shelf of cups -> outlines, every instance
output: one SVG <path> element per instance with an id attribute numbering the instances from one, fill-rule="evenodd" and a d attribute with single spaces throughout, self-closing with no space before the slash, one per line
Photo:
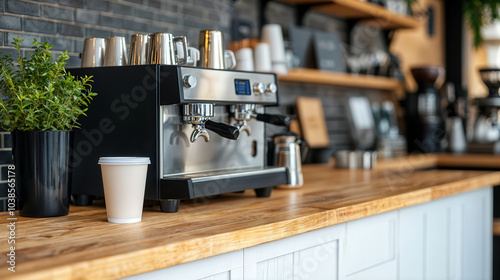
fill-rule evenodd
<path id="1" fill-rule="evenodd" d="M 403 89 L 404 85 L 401 81 L 391 78 L 377 76 L 363 75 L 356 75 L 322 70 L 301 68 L 289 69 L 288 75 L 279 75 L 279 81 L 282 82 L 309 83 L 316 84 L 329 85 L 343 87 L 355 88 L 374 89 L 392 91 L 396 92 Z"/>
<path id="2" fill-rule="evenodd" d="M 420 25 L 420 21 L 412 17 L 392 12 L 381 6 L 364 1 L 356 0 L 277 0 L 280 2 L 298 5 L 313 5 L 312 9 L 333 16 L 344 19 L 358 19 L 377 26 L 382 29 L 409 29 L 418 27 Z"/>

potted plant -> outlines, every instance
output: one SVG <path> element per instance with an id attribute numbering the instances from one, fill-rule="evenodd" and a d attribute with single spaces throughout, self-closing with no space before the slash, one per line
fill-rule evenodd
<path id="1" fill-rule="evenodd" d="M 35 39 L 28 58 L 21 55 L 21 45 L 23 40 L 18 37 L 12 43 L 17 51 L 18 58 L 15 62 L 9 53 L 0 58 L 0 123 L 3 128 L 12 132 L 14 161 L 16 169 L 16 187 L 20 212 L 21 216 L 38 217 L 46 217 L 66 215 L 69 211 L 70 191 L 70 165 L 72 146 L 72 129 L 78 127 L 78 117 L 85 114 L 90 101 L 96 94 L 91 92 L 90 87 L 91 77 L 76 78 L 65 70 L 66 62 L 69 58 L 67 51 L 53 60 L 50 50 L 52 46 L 47 43 L 41 43 Z"/>

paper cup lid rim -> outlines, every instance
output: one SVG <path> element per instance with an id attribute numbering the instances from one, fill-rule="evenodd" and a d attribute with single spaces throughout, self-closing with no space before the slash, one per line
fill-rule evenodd
<path id="1" fill-rule="evenodd" d="M 112 165 L 123 165 L 144 164 L 151 164 L 150 158 L 148 157 L 100 157 L 98 163 L 98 164 L 102 164 L 107 165 L 105 164 Z"/>

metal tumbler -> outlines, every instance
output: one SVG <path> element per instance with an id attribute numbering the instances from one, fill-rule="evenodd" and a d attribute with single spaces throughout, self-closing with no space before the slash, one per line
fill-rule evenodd
<path id="1" fill-rule="evenodd" d="M 151 36 L 148 34 L 135 34 L 131 36 L 130 52 L 129 57 L 129 65 L 142 65 L 150 63 L 150 50 Z"/>
<path id="2" fill-rule="evenodd" d="M 199 37 L 199 45 L 200 59 L 198 63 L 199 67 L 219 69 L 234 69 L 236 65 L 235 57 L 233 52 L 228 50 L 224 50 L 223 43 L 223 32 L 216 30 L 201 30 Z"/>
<path id="3" fill-rule="evenodd" d="M 128 64 L 127 51 L 125 40 L 125 37 L 117 36 L 107 37 L 106 45 L 107 47 L 105 53 L 104 62 L 104 66 L 123 66 Z"/>
<path id="4" fill-rule="evenodd" d="M 103 66 L 104 59 L 106 46 L 104 38 L 86 38 L 84 41 L 83 51 L 82 52 L 81 67 L 98 67 Z"/>
<path id="5" fill-rule="evenodd" d="M 186 56 L 188 55 L 187 42 L 186 37 L 182 36 L 174 36 L 169 33 L 154 33 L 150 35 L 151 37 L 151 51 L 150 64 L 160 64 L 177 65 L 181 65 L 185 64 L 187 60 Z"/>

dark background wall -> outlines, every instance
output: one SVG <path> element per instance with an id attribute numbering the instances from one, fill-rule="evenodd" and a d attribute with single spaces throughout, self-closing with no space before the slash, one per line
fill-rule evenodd
<path id="1" fill-rule="evenodd" d="M 19 36 L 25 40 L 25 46 L 29 48 L 34 38 L 54 45 L 54 51 L 68 50 L 71 59 L 68 66 L 76 66 L 80 64 L 78 54 L 82 49 L 84 37 L 101 37 L 105 38 L 112 35 L 124 36 L 129 40 L 131 35 L 137 33 L 166 32 L 177 34 L 183 34 L 195 40 L 198 30 L 205 28 L 213 28 L 229 32 L 232 7 L 231 0 L 203 1 L 205 0 L 177 1 L 139 0 L 106 1 L 96 0 L 63 0 L 25 1 L 3 0 L 0 4 L 0 49 L 7 52 L 13 50 L 9 45 L 14 37 Z"/>
<path id="2" fill-rule="evenodd" d="M 257 37 L 259 33 L 258 23 L 259 13 L 259 0 L 236 1 L 228 0 L 184 0 L 109 0 L 105 1 L 95 0 L 62 0 L 28 1 L 0 0 L 0 50 L 7 53 L 16 51 L 10 45 L 12 38 L 19 37 L 25 39 L 22 51 L 23 56 L 30 49 L 33 38 L 43 42 L 47 41 L 52 45 L 55 54 L 67 50 L 70 56 L 68 66 L 80 66 L 79 54 L 82 50 L 84 39 L 90 37 L 107 37 L 113 35 L 125 36 L 128 43 L 132 34 L 141 33 L 168 32 L 178 35 L 185 35 L 193 46 L 197 45 L 199 29 L 217 29 L 224 32 L 226 44 L 231 41 L 233 22 L 243 21 L 251 26 L 250 36 Z M 315 96 L 322 98 L 332 147 L 331 151 L 348 148 L 351 142 L 343 105 L 346 96 L 366 94 L 367 91 L 314 85 L 286 83 L 281 83 L 280 88 L 282 106 L 271 109 L 278 113 L 294 113 L 294 103 L 297 96 Z M 5 209 L 6 194 L 7 186 L 5 176 L 6 168 L 12 161 L 10 153 L 11 142 L 9 133 L 0 132 L 0 211 Z M 316 13 L 308 13 L 303 21 L 306 26 L 338 33 L 345 42 L 345 22 Z M 284 27 L 295 21 L 295 9 L 290 6 L 272 2 L 266 8 L 265 15 L 267 22 L 280 24 Z M 381 92 L 371 91 L 368 95 L 372 99 L 380 98 Z M 271 128 L 270 133 L 276 132 L 280 129 Z"/>

